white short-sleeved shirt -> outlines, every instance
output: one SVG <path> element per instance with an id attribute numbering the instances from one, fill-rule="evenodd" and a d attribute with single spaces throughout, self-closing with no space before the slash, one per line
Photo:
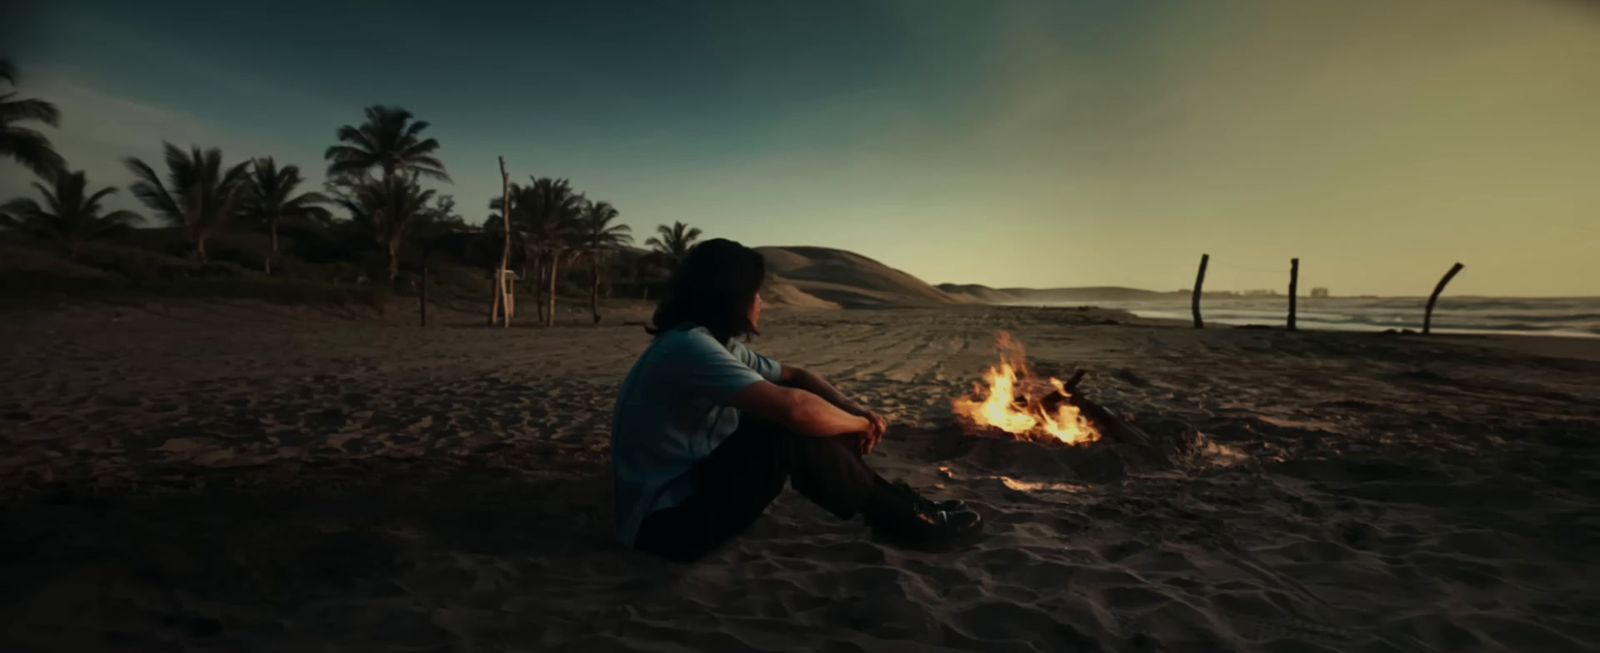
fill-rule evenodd
<path id="1" fill-rule="evenodd" d="M 781 365 L 732 339 L 724 346 L 704 327 L 686 327 L 659 333 L 640 357 L 623 382 L 616 405 L 612 435 L 615 531 L 622 543 L 632 545 L 642 520 L 651 512 L 680 504 L 690 493 L 688 471 L 738 428 L 739 412 L 726 404 L 741 390 L 762 380 L 779 381 Z"/>

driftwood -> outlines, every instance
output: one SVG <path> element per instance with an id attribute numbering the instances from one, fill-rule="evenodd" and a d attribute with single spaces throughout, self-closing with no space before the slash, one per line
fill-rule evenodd
<path id="1" fill-rule="evenodd" d="M 1294 257 L 1291 261 L 1291 270 L 1289 287 L 1288 291 L 1289 299 L 1287 330 L 1292 331 L 1297 330 L 1296 321 L 1296 310 L 1299 266 L 1299 259 Z"/>
<path id="2" fill-rule="evenodd" d="M 1464 267 L 1463 263 L 1457 262 L 1452 267 L 1441 279 L 1433 291 L 1427 303 L 1425 311 L 1425 319 L 1422 333 L 1427 336 L 1431 330 L 1431 316 L 1438 298 L 1448 284 Z"/>
<path id="3" fill-rule="evenodd" d="M 1139 447 L 1149 446 L 1152 440 L 1145 432 L 1105 407 L 1084 397 L 1080 394 L 1074 394 L 1070 401 L 1079 408 L 1080 412 L 1101 434 L 1102 442 L 1114 444 L 1127 444 Z"/>
<path id="4" fill-rule="evenodd" d="M 1087 372 L 1079 369 L 1063 385 L 1069 394 L 1064 395 L 1058 392 L 1054 392 L 1038 400 L 1041 408 L 1047 411 L 1054 411 L 1064 403 L 1077 407 L 1082 415 L 1099 431 L 1104 441 L 1147 445 L 1151 439 L 1142 431 L 1108 409 L 1086 397 L 1080 386 Z"/>
<path id="5" fill-rule="evenodd" d="M 1206 272 L 1209 260 L 1209 254 L 1203 254 L 1199 266 L 1197 276 L 1192 295 L 1191 306 L 1193 321 L 1193 326 L 1198 329 L 1204 327 L 1201 311 L 1201 300 Z"/>
<path id="6" fill-rule="evenodd" d="M 500 264 L 496 271 L 494 283 L 494 296 L 489 317 L 489 326 L 493 325 L 497 318 L 502 318 L 502 327 L 509 327 L 513 311 L 507 291 L 506 275 L 509 263 L 511 248 L 509 217 L 511 202 L 509 190 L 509 178 L 502 155 L 498 159 L 503 185 L 502 210 L 502 222 L 504 233 L 503 249 Z"/>
<path id="7" fill-rule="evenodd" d="M 1065 388 L 1068 392 L 1073 392 L 1082 381 L 1086 375 L 1086 370 L 1079 369 L 1075 371 L 1073 375 L 1063 384 Z"/>

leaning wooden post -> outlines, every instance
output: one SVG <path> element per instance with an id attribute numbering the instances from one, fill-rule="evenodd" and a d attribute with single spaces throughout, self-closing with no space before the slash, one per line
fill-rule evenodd
<path id="1" fill-rule="evenodd" d="M 1465 266 L 1461 263 L 1457 262 L 1452 267 L 1441 279 L 1433 291 L 1426 305 L 1425 318 L 1423 330 L 1424 335 L 1430 334 L 1431 328 L 1431 316 L 1438 298 L 1448 284 Z"/>
<path id="2" fill-rule="evenodd" d="M 1290 281 L 1288 290 L 1289 296 L 1287 330 L 1292 331 L 1297 330 L 1296 321 L 1297 295 L 1299 262 L 1298 258 L 1291 258 L 1291 270 Z"/>
<path id="3" fill-rule="evenodd" d="M 1200 262 L 1196 281 L 1193 290 L 1191 306 L 1193 319 L 1193 326 L 1198 329 L 1204 327 L 1200 308 L 1203 285 L 1209 260 L 1209 254 L 1203 254 Z"/>
<path id="4" fill-rule="evenodd" d="M 420 327 L 427 327 L 427 295 L 428 275 L 427 258 L 425 254 L 421 271 L 421 275 L 419 295 L 420 321 Z"/>
<path id="5" fill-rule="evenodd" d="M 488 325 L 493 326 L 498 318 L 501 295 L 498 278 L 491 281 L 492 298 L 491 299 L 491 311 L 488 317 Z M 492 276 L 498 277 L 499 276 L 492 273 Z"/>
<path id="6" fill-rule="evenodd" d="M 502 258 L 496 272 L 494 284 L 495 292 L 489 323 L 491 327 L 497 317 L 503 317 L 502 326 L 509 327 L 511 318 L 511 309 L 507 295 L 506 273 L 508 266 L 511 247 L 509 223 L 509 212 L 511 201 L 509 190 L 509 178 L 502 155 L 498 158 L 503 184 L 502 209 L 502 222 L 504 236 Z"/>

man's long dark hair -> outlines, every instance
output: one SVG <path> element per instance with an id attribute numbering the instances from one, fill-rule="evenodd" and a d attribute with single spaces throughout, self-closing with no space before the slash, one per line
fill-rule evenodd
<path id="1" fill-rule="evenodd" d="M 765 279 L 765 264 L 761 254 L 734 241 L 718 238 L 701 243 L 690 250 L 672 275 L 667 292 L 656 308 L 649 331 L 653 335 L 686 326 L 703 326 L 719 341 L 725 343 L 736 337 L 757 333 L 756 326 L 749 321 L 749 310 Z"/>

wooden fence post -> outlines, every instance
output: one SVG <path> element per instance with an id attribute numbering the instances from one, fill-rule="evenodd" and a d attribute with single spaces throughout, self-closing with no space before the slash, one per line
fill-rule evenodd
<path id="1" fill-rule="evenodd" d="M 1433 291 L 1426 305 L 1423 334 L 1428 335 L 1431 330 L 1431 316 L 1438 298 L 1448 284 L 1464 267 L 1463 263 L 1457 262 L 1452 267 L 1441 279 Z"/>
<path id="2" fill-rule="evenodd" d="M 1287 330 L 1292 331 L 1297 330 L 1296 321 L 1297 295 L 1298 282 L 1299 258 L 1291 258 L 1291 275 L 1288 292 L 1289 294 L 1289 310 L 1288 315 Z"/>
<path id="3" fill-rule="evenodd" d="M 510 299 L 507 295 L 506 275 L 511 248 L 509 221 L 509 213 L 511 202 L 509 190 L 509 178 L 502 155 L 498 159 L 503 184 L 502 209 L 502 221 L 504 237 L 502 257 L 494 279 L 494 297 L 488 324 L 492 326 L 497 318 L 502 318 L 502 327 L 509 327 L 511 319 Z"/>
<path id="4" fill-rule="evenodd" d="M 1195 329 L 1204 328 L 1200 305 L 1204 281 L 1209 260 L 1209 254 L 1202 254 L 1196 281 L 1193 290 L 1191 306 L 1193 319 L 1193 325 Z"/>

